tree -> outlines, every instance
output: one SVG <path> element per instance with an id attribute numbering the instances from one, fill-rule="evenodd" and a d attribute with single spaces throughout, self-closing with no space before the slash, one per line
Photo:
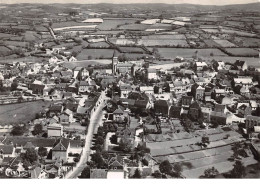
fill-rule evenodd
<path id="1" fill-rule="evenodd" d="M 122 138 L 119 143 L 119 149 L 122 151 L 128 153 L 126 152 L 131 152 L 133 146 L 131 140 L 127 138 Z"/>
<path id="2" fill-rule="evenodd" d="M 86 166 L 81 173 L 81 176 L 80 174 L 79 178 L 83 178 L 87 179 L 90 178 L 90 167 L 88 166 Z"/>
<path id="3" fill-rule="evenodd" d="M 13 82 L 11 85 L 11 89 L 9 90 L 13 91 L 17 90 L 18 84 L 17 82 Z"/>
<path id="4" fill-rule="evenodd" d="M 173 170 L 172 166 L 168 160 L 163 161 L 161 164 L 160 162 L 159 168 L 160 172 L 166 174 L 170 175 L 171 173 L 172 175 L 172 168 Z"/>
<path id="5" fill-rule="evenodd" d="M 112 144 L 117 144 L 117 138 L 116 134 L 115 134 L 111 136 L 110 140 Z"/>
<path id="6" fill-rule="evenodd" d="M 30 148 L 26 150 L 25 154 L 21 156 L 23 159 L 23 160 L 27 160 L 31 163 L 32 163 L 38 160 L 38 156 L 34 148 Z"/>
<path id="7" fill-rule="evenodd" d="M 159 87 L 158 86 L 154 86 L 154 94 L 158 94 L 159 92 Z"/>
<path id="8" fill-rule="evenodd" d="M 152 175 L 153 177 L 157 179 L 161 179 L 162 177 L 162 175 L 159 170 L 156 170 Z"/>
<path id="9" fill-rule="evenodd" d="M 164 86 L 165 90 L 164 88 L 165 92 L 170 92 L 170 87 L 168 83 L 165 83 Z"/>
<path id="10" fill-rule="evenodd" d="M 16 136 L 20 136 L 24 134 L 24 131 L 25 133 L 24 127 L 22 127 L 18 125 L 16 125 L 16 127 L 15 125 L 10 133 L 11 135 Z"/>
<path id="11" fill-rule="evenodd" d="M 240 91 L 242 87 L 239 85 L 238 85 L 233 88 L 233 89 L 236 94 L 240 94 Z"/>
<path id="12" fill-rule="evenodd" d="M 209 138 L 208 136 L 203 136 L 201 141 L 202 145 L 207 146 L 205 145 L 210 143 Z"/>
<path id="13" fill-rule="evenodd" d="M 43 129 L 41 124 L 35 124 L 34 129 L 32 132 L 33 135 L 37 135 L 43 132 Z"/>
<path id="14" fill-rule="evenodd" d="M 74 51 L 72 51 L 72 56 L 75 57 L 78 55 L 78 52 Z"/>
<path id="15" fill-rule="evenodd" d="M 104 143 L 104 140 L 102 136 L 98 136 L 95 143 L 101 145 L 105 144 Z"/>
<path id="16" fill-rule="evenodd" d="M 131 177 L 133 178 L 140 179 L 142 177 L 139 169 L 137 168 L 135 171 L 133 176 Z"/>
<path id="17" fill-rule="evenodd" d="M 230 177 L 233 178 L 243 178 L 246 174 L 246 169 L 243 165 L 241 161 L 236 161 L 234 165 L 233 164 L 234 168 L 230 171 Z"/>
<path id="18" fill-rule="evenodd" d="M 207 178 L 212 178 L 216 177 L 219 173 L 217 169 L 213 167 L 212 168 L 206 169 L 204 172 L 204 176 L 202 177 Z"/>
<path id="19" fill-rule="evenodd" d="M 105 163 L 103 158 L 100 152 L 96 152 L 96 153 L 90 155 L 91 157 L 91 162 L 92 160 L 95 164 L 97 168 L 101 168 L 104 167 Z"/>
<path id="20" fill-rule="evenodd" d="M 179 164 L 177 163 L 173 165 L 173 169 L 175 173 L 176 177 L 180 177 L 181 175 L 182 170 L 182 166 Z"/>
<path id="21" fill-rule="evenodd" d="M 47 156 L 48 153 L 47 148 L 43 147 L 39 147 L 38 151 L 38 155 L 42 157 Z"/>

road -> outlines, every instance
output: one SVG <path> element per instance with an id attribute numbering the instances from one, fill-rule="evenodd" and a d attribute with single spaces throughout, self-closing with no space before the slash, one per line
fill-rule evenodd
<path id="1" fill-rule="evenodd" d="M 102 102 L 98 107 L 91 117 L 89 126 L 85 141 L 85 146 L 84 146 L 82 155 L 79 162 L 77 163 L 76 167 L 73 168 L 73 170 L 66 174 L 65 179 L 69 179 L 76 178 L 80 175 L 82 171 L 86 166 L 86 162 L 88 161 L 90 154 L 90 149 L 94 132 L 99 125 L 101 124 L 102 120 L 102 110 L 104 106 L 104 102 Z M 104 95 L 103 97 L 104 101 L 106 99 Z"/>

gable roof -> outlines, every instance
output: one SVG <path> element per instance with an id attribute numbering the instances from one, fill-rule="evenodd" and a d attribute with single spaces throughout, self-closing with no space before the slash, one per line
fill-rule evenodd
<path id="1" fill-rule="evenodd" d="M 61 138 L 59 139 L 54 143 L 53 148 L 52 150 L 55 151 L 66 151 L 68 149 L 69 143 L 70 141 L 67 139 Z"/>

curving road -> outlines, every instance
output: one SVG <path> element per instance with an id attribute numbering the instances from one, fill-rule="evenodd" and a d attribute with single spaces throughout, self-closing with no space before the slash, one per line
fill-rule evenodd
<path id="1" fill-rule="evenodd" d="M 90 153 L 90 149 L 92 141 L 93 135 L 95 131 L 101 123 L 102 121 L 102 110 L 104 106 L 104 100 L 102 103 L 100 103 L 98 107 L 91 117 L 89 126 L 85 141 L 85 145 L 83 149 L 82 155 L 79 162 L 77 163 L 76 167 L 73 168 L 73 170 L 66 174 L 65 179 L 77 178 L 81 173 L 82 171 L 86 166 L 86 162 L 88 161 Z M 101 95 L 102 97 L 103 95 L 103 100 L 107 99 L 106 98 L 103 92 Z"/>

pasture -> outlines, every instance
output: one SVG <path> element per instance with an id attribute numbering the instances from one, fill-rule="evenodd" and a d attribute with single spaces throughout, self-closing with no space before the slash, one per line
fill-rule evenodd
<path id="1" fill-rule="evenodd" d="M 48 108 L 51 103 L 52 102 L 42 101 L 36 101 L 34 102 L 30 102 L 15 104 L 4 105 L 0 105 L 0 124 L 4 123 L 5 124 L 14 123 L 12 124 L 26 123 L 29 121 L 30 121 L 35 118 L 35 114 L 40 112 L 47 108 Z"/>
<path id="2" fill-rule="evenodd" d="M 258 56 L 259 54 L 259 52 L 258 51 L 251 48 L 225 48 L 226 52 L 229 53 L 234 56 Z"/>
<path id="3" fill-rule="evenodd" d="M 129 24 L 133 24 L 139 19 L 105 19 L 104 18 L 103 23 L 99 24 L 97 27 L 97 29 L 102 30 L 112 30 L 117 28 L 121 25 Z"/>
<path id="4" fill-rule="evenodd" d="M 90 56 L 94 59 L 107 58 L 105 59 L 110 58 L 112 58 L 114 51 L 113 49 L 83 49 L 77 56 L 76 58 L 79 60 L 84 60 L 88 59 L 89 55 Z"/>
<path id="5" fill-rule="evenodd" d="M 198 57 L 210 57 L 211 53 L 213 53 L 213 56 L 227 56 L 226 54 L 221 51 L 217 49 L 191 49 L 173 48 L 158 48 L 159 54 L 160 52 L 161 57 L 169 59 L 173 59 L 177 57 L 178 56 L 186 58 L 190 58 L 194 56 L 195 56 L 195 52 L 198 51 Z"/>

